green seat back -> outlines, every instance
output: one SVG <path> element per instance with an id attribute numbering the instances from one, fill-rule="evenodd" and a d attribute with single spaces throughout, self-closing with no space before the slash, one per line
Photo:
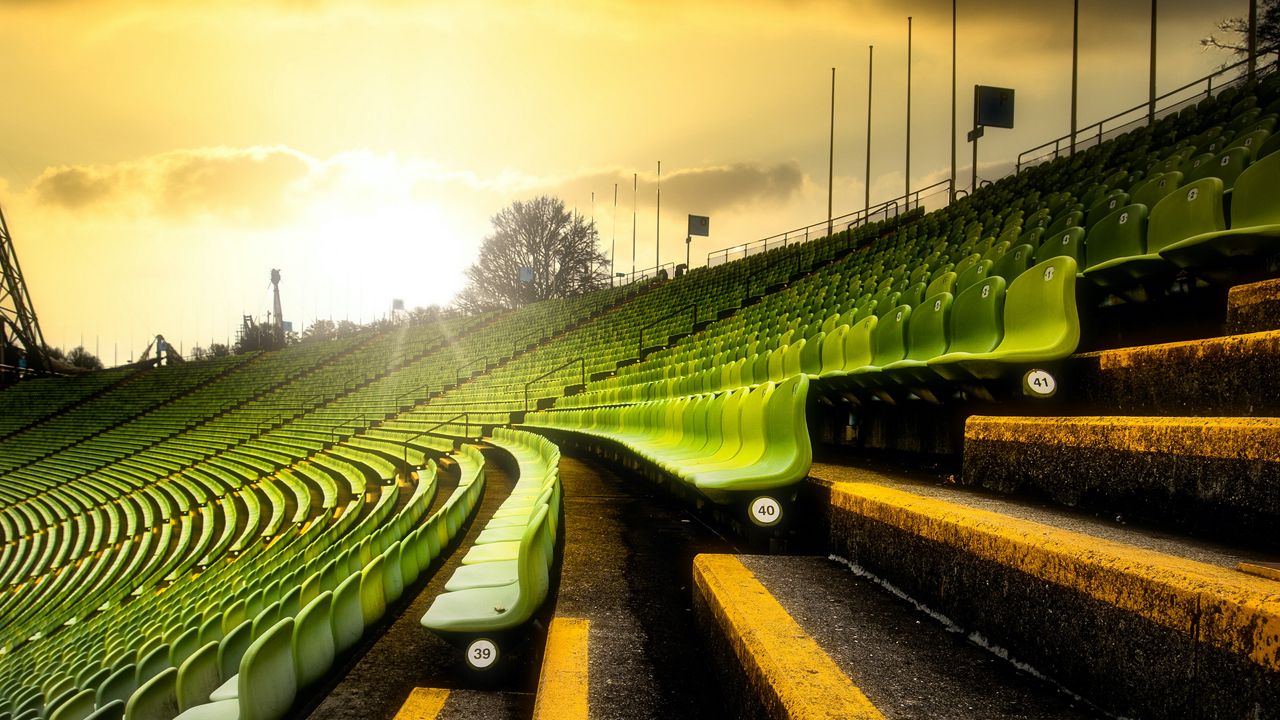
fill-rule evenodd
<path id="1" fill-rule="evenodd" d="M 1207 177 L 1183 187 L 1165 197 L 1150 212 L 1147 231 L 1147 253 L 1155 253 L 1172 244 L 1195 235 L 1226 229 L 1222 205 L 1223 181 L 1215 177 Z"/>
<path id="2" fill-rule="evenodd" d="M 875 331 L 873 346 L 874 350 L 871 365 L 882 366 L 901 360 L 906 356 L 907 330 L 912 312 L 911 306 L 900 305 L 879 318 Z"/>
<path id="3" fill-rule="evenodd" d="M 1121 207 L 1095 225 L 1088 233 L 1086 251 L 1089 265 L 1093 266 L 1112 259 L 1142 255 L 1146 252 L 1146 240 L 1148 208 L 1138 203 Z"/>
<path id="4" fill-rule="evenodd" d="M 927 298 L 944 292 L 954 294 L 956 282 L 956 273 L 949 271 L 939 275 L 930 282 L 926 289 L 925 296 Z"/>
<path id="5" fill-rule="evenodd" d="M 1142 204 L 1152 209 L 1160 200 L 1178 188 L 1181 184 L 1182 174 L 1176 171 L 1156 174 L 1137 185 L 1130 192 L 1131 204 Z"/>
<path id="6" fill-rule="evenodd" d="M 954 298 L 948 291 L 928 297 L 923 303 L 912 310 L 908 332 L 908 350 L 906 358 L 911 360 L 924 361 L 945 353 L 948 348 L 948 323 Z"/>
<path id="7" fill-rule="evenodd" d="M 1231 217 L 1231 228 L 1255 227 L 1280 224 L 1280 202 L 1276 202 L 1276 188 L 1280 187 L 1280 153 L 1274 153 L 1261 158 L 1243 171 L 1237 181 L 1232 194 Z"/>
<path id="8" fill-rule="evenodd" d="M 910 286 L 899 298 L 898 303 L 901 305 L 907 305 L 914 307 L 920 304 L 926 296 L 927 285 L 921 281 Z"/>
<path id="9" fill-rule="evenodd" d="M 1116 189 L 1091 206 L 1086 215 L 1086 230 L 1088 231 L 1100 221 L 1123 206 L 1130 204 L 1128 193 Z"/>
<path id="10" fill-rule="evenodd" d="M 956 289 L 959 294 L 966 289 L 981 281 L 988 276 L 992 263 L 990 260 L 981 260 L 957 275 Z"/>
<path id="11" fill-rule="evenodd" d="M 224 682 L 236 673 L 244 653 L 253 640 L 252 629 L 252 622 L 246 620 L 225 635 L 219 643 L 219 651 L 218 658 L 220 678 Z"/>
<path id="12" fill-rule="evenodd" d="M 1080 332 L 1076 300 L 1076 262 L 1072 257 L 1060 256 L 1043 262 L 1031 268 L 1007 287 L 1004 313 L 1004 336 L 994 354 L 1004 359 L 1045 361 L 1060 359 L 1074 352 L 1079 342 Z"/>
<path id="13" fill-rule="evenodd" d="M 1085 231 L 1082 226 L 1071 227 L 1047 237 L 1035 253 L 1034 258 L 1036 263 L 1058 256 L 1068 256 L 1077 260 L 1078 265 L 1082 265 L 1084 260 L 1085 238 Z"/>
<path id="14" fill-rule="evenodd" d="M 246 651 L 238 673 L 238 699 L 240 710 L 239 720 L 280 720 L 285 717 L 293 703 L 297 692 L 297 681 L 292 652 L 293 618 L 284 618 L 252 643 Z"/>
<path id="15" fill-rule="evenodd" d="M 1078 210 L 1074 210 L 1063 214 L 1057 218 L 1044 230 L 1044 234 L 1052 236 L 1062 232 L 1072 227 L 1081 226 L 1084 221 L 1084 213 Z M 1034 246 L 1035 242 L 1023 241 Z"/>
<path id="16" fill-rule="evenodd" d="M 184 711 L 196 705 L 208 702 L 209 695 L 221 684 L 218 661 L 219 643 L 209 642 L 191 654 L 179 665 L 176 686 L 176 693 L 179 710 Z"/>
<path id="17" fill-rule="evenodd" d="M 1270 131 L 1263 129 L 1258 129 L 1243 134 L 1231 141 L 1226 149 L 1239 147 L 1249 151 L 1251 161 L 1257 152 L 1271 135 Z"/>
<path id="18" fill-rule="evenodd" d="M 169 659 L 170 665 L 177 667 L 188 657 L 200 647 L 199 640 L 199 628 L 191 627 L 179 633 L 170 643 L 170 655 Z"/>
<path id="19" fill-rule="evenodd" d="M 114 700 L 127 701 L 129 697 L 136 689 L 136 667 L 132 664 L 127 664 L 113 672 L 97 689 L 95 698 L 97 706 L 102 706 Z"/>
<path id="20" fill-rule="evenodd" d="M 842 325 L 837 327 L 825 336 L 821 344 L 821 373 L 828 373 L 842 370 L 845 364 L 844 349 L 846 335 L 851 327 L 847 325 Z"/>
<path id="21" fill-rule="evenodd" d="M 952 305 L 951 314 L 948 352 L 986 353 L 994 349 L 1000 342 L 1003 335 L 1003 324 L 1006 281 L 998 275 L 984 280 L 957 295 Z"/>
<path id="22" fill-rule="evenodd" d="M 1029 245 L 1020 245 L 1011 248 L 1007 251 L 993 264 L 989 274 L 1003 277 L 1010 282 L 1033 264 L 1032 260 L 1034 253 L 1034 248 Z"/>
<path id="23" fill-rule="evenodd" d="M 124 716 L 126 705 L 124 701 L 119 699 L 108 702 L 106 705 L 99 706 L 97 710 L 85 718 L 85 720 L 122 720 Z"/>
<path id="24" fill-rule="evenodd" d="M 1249 151 L 1243 147 L 1232 147 L 1213 157 L 1199 168 L 1190 172 L 1187 177 L 1184 186 L 1206 177 L 1216 177 L 1223 181 L 1224 190 L 1231 189 L 1239 176 L 1247 166 L 1250 161 Z"/>
<path id="25" fill-rule="evenodd" d="M 292 644 L 299 687 L 309 687 L 323 677 L 333 665 L 336 652 L 331 624 L 331 616 L 333 601 L 333 592 L 325 591 L 312 600 L 296 617 Z"/>
<path id="26" fill-rule="evenodd" d="M 873 337 L 878 321 L 877 316 L 871 316 L 853 325 L 846 333 L 844 337 L 844 349 L 843 353 L 844 363 L 842 370 L 847 371 L 871 365 L 873 356 Z"/>
<path id="27" fill-rule="evenodd" d="M 142 684 L 132 695 L 127 702 L 125 712 L 125 720 L 172 720 L 179 712 L 176 690 L 178 669 L 169 667 Z"/>
<path id="28" fill-rule="evenodd" d="M 82 720 L 93 712 L 95 708 L 95 689 L 86 689 L 76 693 L 62 704 L 49 715 L 49 720 Z"/>

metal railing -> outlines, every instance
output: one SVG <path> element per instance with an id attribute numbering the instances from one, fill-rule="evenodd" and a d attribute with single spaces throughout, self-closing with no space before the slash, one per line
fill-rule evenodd
<path id="1" fill-rule="evenodd" d="M 1154 118 L 1158 120 L 1246 80 L 1248 59 L 1218 69 L 1208 75 L 1181 86 L 1156 97 Z M 1151 121 L 1150 102 L 1143 103 L 1076 130 L 1075 152 L 1086 150 L 1118 135 L 1146 125 Z M 1026 168 L 1055 159 L 1071 151 L 1071 135 L 1067 134 L 1020 153 L 1015 164 L 1015 174 Z M 1258 67 L 1259 75 L 1266 69 L 1264 64 Z M 1235 77 L 1225 78 L 1235 72 Z M 1276 52 L 1274 48 L 1266 52 Z"/>
<path id="2" fill-rule="evenodd" d="M 404 461 L 406 466 L 409 466 L 408 457 L 408 443 L 419 438 L 430 434 L 441 427 L 451 423 L 459 418 L 464 418 L 464 435 L 470 438 L 470 430 L 469 411 L 464 411 L 438 423 L 418 433 L 407 438 L 403 441 L 404 447 Z"/>
<path id="3" fill-rule="evenodd" d="M 429 384 L 425 384 L 414 388 L 398 395 L 395 399 L 395 405 L 399 408 L 401 404 L 400 401 L 406 397 L 412 396 L 423 390 L 428 390 L 428 396 L 429 394 Z"/>
<path id="4" fill-rule="evenodd" d="M 946 179 L 915 190 L 908 194 L 891 199 L 865 210 L 858 211 L 757 240 L 708 253 L 707 258 L 707 267 L 714 267 L 736 260 L 772 250 L 821 238 L 862 225 L 898 216 L 922 205 L 923 200 L 942 194 L 941 189 L 945 188 L 949 197 L 950 180 Z"/>
<path id="5" fill-rule="evenodd" d="M 463 378 L 461 374 L 462 370 L 469 368 L 477 364 L 477 361 L 483 361 L 484 366 L 487 367 L 489 363 L 489 357 L 488 355 L 475 359 L 458 367 L 455 371 L 455 382 L 460 384 Z"/>
<path id="6" fill-rule="evenodd" d="M 514 358 L 517 349 L 520 345 L 520 342 L 525 340 L 536 334 L 541 333 L 542 329 L 535 328 L 516 339 L 513 343 L 510 357 Z"/>
<path id="7" fill-rule="evenodd" d="M 363 427 L 360 425 L 355 425 L 356 421 L 360 421 L 367 425 L 368 423 L 368 418 L 366 413 L 361 413 L 338 424 L 330 429 L 330 439 L 331 443 L 336 443 L 341 431 L 348 426 L 352 426 L 353 430 L 358 430 Z"/>
<path id="8" fill-rule="evenodd" d="M 645 331 L 664 321 L 681 314 L 691 309 L 693 310 L 690 326 L 692 327 L 697 324 L 698 311 L 698 307 L 696 303 L 689 303 L 674 310 L 664 315 L 641 327 L 639 331 L 638 350 L 637 357 L 643 359 Z"/>
<path id="9" fill-rule="evenodd" d="M 525 383 L 524 384 L 524 409 L 527 413 L 529 409 L 529 390 L 532 385 L 576 363 L 581 363 L 580 371 L 581 375 L 580 384 L 585 386 L 586 382 L 585 363 L 585 357 L 579 357 L 570 360 L 552 369 Z"/>
<path id="10" fill-rule="evenodd" d="M 610 287 L 618 287 L 632 284 L 658 277 L 659 271 L 667 270 L 667 278 L 670 279 L 674 277 L 675 262 L 668 262 L 656 266 L 632 271 L 630 273 L 618 272 L 611 278 Z"/>

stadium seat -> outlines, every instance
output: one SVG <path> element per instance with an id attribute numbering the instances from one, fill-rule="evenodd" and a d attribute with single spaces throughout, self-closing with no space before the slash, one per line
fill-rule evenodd
<path id="1" fill-rule="evenodd" d="M 545 598 L 548 587 L 547 560 L 541 556 L 541 544 L 534 542 L 546 522 L 548 507 L 542 505 L 526 528 L 520 544 L 520 554 L 518 559 L 519 579 L 504 586 L 475 588 L 443 593 L 434 600 L 421 621 L 422 625 L 437 632 L 456 633 L 478 633 L 512 629 L 526 622 Z"/>
<path id="2" fill-rule="evenodd" d="M 1259 160 L 1243 171 L 1237 180 L 1232 194 L 1230 230 L 1199 227 L 1188 236 L 1161 248 L 1161 256 L 1178 266 L 1209 280 L 1217 282 L 1231 282 L 1234 278 L 1259 274 L 1262 270 L 1261 261 L 1280 252 L 1280 203 L 1276 199 L 1275 188 L 1280 187 L 1280 153 L 1274 153 Z M 1209 218 L 1209 222 L 1217 222 L 1222 215 L 1219 205 L 1218 214 Z"/>
<path id="3" fill-rule="evenodd" d="M 169 667 L 148 680 L 135 691 L 127 702 L 124 716 L 126 720 L 171 720 L 179 714 L 179 708 L 176 691 L 178 669 Z"/>
<path id="4" fill-rule="evenodd" d="M 179 666 L 176 684 L 176 694 L 179 711 L 183 711 L 208 701 L 209 696 L 221 683 L 218 664 L 218 642 L 210 642 L 193 653 Z"/>
<path id="5" fill-rule="evenodd" d="M 999 345 L 1003 337 L 1006 285 L 1005 280 L 999 276 L 990 278 L 958 295 L 953 302 L 951 311 L 948 353 L 926 360 L 927 367 L 947 380 L 960 380 L 969 376 L 955 363 L 959 359 L 991 352 Z"/>

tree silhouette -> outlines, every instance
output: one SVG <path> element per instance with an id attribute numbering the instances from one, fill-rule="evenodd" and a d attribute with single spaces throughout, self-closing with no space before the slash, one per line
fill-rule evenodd
<path id="1" fill-rule="evenodd" d="M 517 201 L 492 217 L 493 233 L 483 241 L 478 262 L 467 269 L 468 285 L 454 301 L 460 309 L 472 312 L 515 307 L 540 300 L 575 296 L 604 286 L 608 280 L 607 269 L 608 260 L 598 247 L 598 235 L 594 225 L 575 213 L 567 211 L 562 200 L 548 196 L 541 196 L 526 202 Z"/>
<path id="2" fill-rule="evenodd" d="M 1200 40 L 1202 47 L 1226 50 L 1243 58 L 1248 54 L 1248 18 L 1244 16 L 1224 18 L 1216 24 L 1217 31 Z M 1256 35 L 1257 52 L 1260 54 L 1268 50 L 1276 50 L 1280 43 L 1280 0 L 1261 0 L 1257 10 L 1257 19 L 1258 25 Z"/>
<path id="3" fill-rule="evenodd" d="M 78 346 L 67 354 L 67 361 L 72 365 L 76 367 L 88 370 L 99 370 L 103 368 L 101 361 L 92 353 L 88 351 L 82 346 Z"/>

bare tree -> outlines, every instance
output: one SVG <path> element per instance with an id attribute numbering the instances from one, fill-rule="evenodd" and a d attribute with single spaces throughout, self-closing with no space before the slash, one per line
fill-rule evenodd
<path id="1" fill-rule="evenodd" d="M 76 367 L 88 370 L 99 370 L 103 368 L 101 361 L 92 353 L 88 351 L 82 346 L 78 346 L 67 353 L 67 360 Z"/>
<path id="2" fill-rule="evenodd" d="M 599 250 L 597 228 L 578 214 L 569 212 L 559 198 L 541 196 L 526 202 L 517 201 L 492 217 L 493 233 L 483 241 L 478 261 L 466 271 L 469 283 L 454 301 L 459 308 L 471 312 L 513 307 L 542 300 L 574 296 L 602 287 L 607 281 L 607 257 Z"/>
<path id="3" fill-rule="evenodd" d="M 1238 16 L 1223 19 L 1216 24 L 1217 31 L 1200 40 L 1202 47 L 1225 50 L 1241 57 L 1248 56 L 1248 17 Z M 1276 50 L 1280 43 L 1280 0 L 1260 0 L 1257 16 L 1258 27 L 1256 33 L 1257 50 L 1259 54 L 1271 50 Z"/>

